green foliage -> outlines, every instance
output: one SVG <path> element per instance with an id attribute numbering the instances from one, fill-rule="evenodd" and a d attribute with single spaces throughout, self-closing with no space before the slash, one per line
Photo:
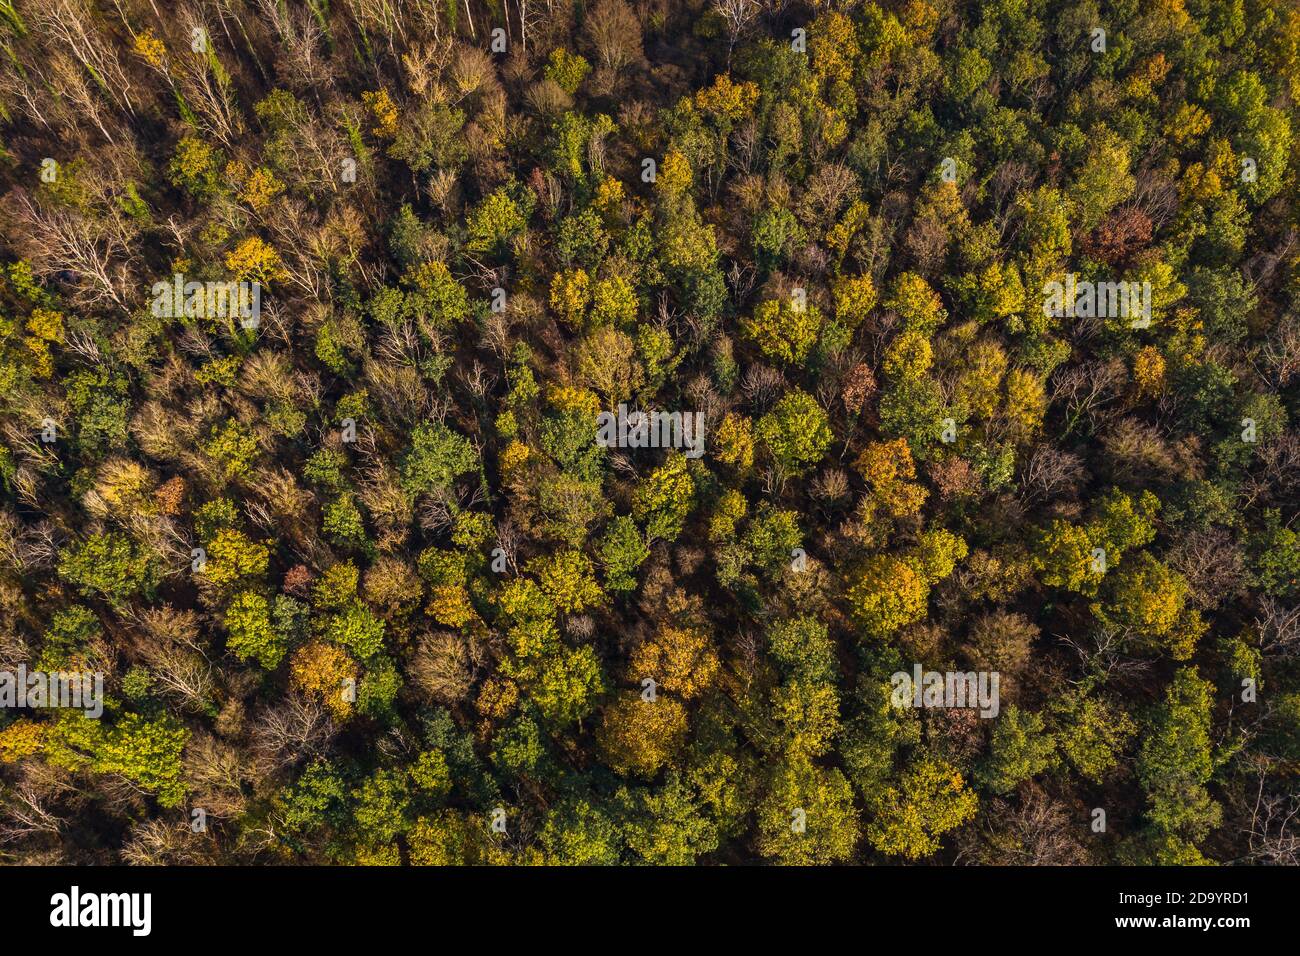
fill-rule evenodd
<path id="1" fill-rule="evenodd" d="M 949 763 L 931 754 L 917 759 L 905 772 L 898 787 L 890 787 L 880 796 L 874 820 L 868 826 L 866 836 L 875 848 L 888 855 L 914 859 L 933 854 L 939 847 L 939 838 L 946 832 L 971 820 L 976 814 L 977 798 L 966 786 L 962 774 Z"/>
<path id="2" fill-rule="evenodd" d="M 1020 783 L 1039 775 L 1052 765 L 1056 742 L 1044 731 L 1045 723 L 1041 715 L 1012 706 L 1003 711 L 994 728 L 990 754 L 979 776 L 984 785 L 994 793 L 1009 793 Z"/>
<path id="3" fill-rule="evenodd" d="M 478 464 L 477 454 L 468 440 L 443 424 L 434 422 L 421 422 L 412 433 L 410 449 L 401 461 L 400 478 L 403 489 L 410 495 L 446 492 L 457 478 L 474 470 Z"/>
<path id="4" fill-rule="evenodd" d="M 750 319 L 742 323 L 742 329 L 748 339 L 754 342 L 767 358 L 785 364 L 803 364 L 817 339 L 823 320 L 820 310 L 811 305 L 801 307 L 792 302 L 768 300 L 759 305 Z"/>
<path id="5" fill-rule="evenodd" d="M 227 647 L 242 660 L 254 660 L 261 666 L 269 670 L 275 669 L 283 659 L 287 650 L 284 635 L 273 627 L 270 615 L 270 606 L 265 597 L 255 592 L 245 591 L 236 595 L 224 614 L 229 637 Z"/>
<path id="6" fill-rule="evenodd" d="M 1194 667 L 1178 670 L 1166 691 L 1164 702 L 1153 711 L 1138 756 L 1137 777 L 1148 799 L 1147 820 L 1158 834 L 1177 837 L 1192 843 L 1200 843 L 1221 820 L 1222 809 L 1205 788 L 1219 762 L 1209 737 L 1213 688 L 1210 683 L 1201 679 Z"/>
<path id="7" fill-rule="evenodd" d="M 821 768 L 800 759 L 779 763 L 773 770 L 765 794 L 758 808 L 758 850 L 764 857 L 783 865 L 823 865 L 850 860 L 859 835 L 858 811 L 853 805 L 851 788 L 839 770 Z"/>
<path id="8" fill-rule="evenodd" d="M 598 546 L 598 555 L 604 571 L 606 588 L 614 592 L 635 590 L 637 584 L 636 571 L 651 554 L 633 520 L 626 516 L 620 516 L 612 520 Z"/>
<path id="9" fill-rule="evenodd" d="M 118 532 L 95 533 L 82 542 L 71 544 L 59 554 L 58 575 L 73 585 L 86 597 L 98 597 L 114 605 L 123 605 L 136 596 L 150 597 L 159 579 L 159 569 L 153 555 Z"/>
<path id="10" fill-rule="evenodd" d="M 644 526 L 648 538 L 672 541 L 681 534 L 687 516 L 694 505 L 695 485 L 687 466 L 687 459 L 679 454 L 671 454 L 663 465 L 647 477 L 635 490 L 632 516 Z"/>
<path id="11" fill-rule="evenodd" d="M 832 441 L 832 434 L 824 411 L 813 398 L 800 390 L 794 389 L 789 392 L 766 414 L 759 419 L 756 428 L 757 437 L 767 451 L 775 465 L 784 472 L 793 475 L 802 474 L 822 460 Z"/>
<path id="12" fill-rule="evenodd" d="M 468 4 L 221 4 L 201 53 L 160 3 L 0 3 L 0 248 L 0 640 L 7 666 L 104 675 L 103 716 L 41 706 L 0 711 L 0 855 L 5 863 L 383 865 L 992 863 L 1189 865 L 1291 861 L 1281 831 L 1300 761 L 1300 672 L 1293 655 L 1300 588 L 1300 261 L 1296 254 L 1300 11 L 1278 2 L 907 2 Z M 955 700 L 894 700 L 899 678 L 918 669 L 942 675 L 998 673 L 1002 708 L 987 721 Z M 150 289 L 178 278 L 184 284 L 259 283 L 257 316 L 164 313 Z M 596 424 L 618 410 L 696 414 L 703 445 L 619 447 Z M 1055 308 L 1054 282 L 1095 291 L 1093 316 Z M 1149 325 L 1110 307 L 1121 281 L 1150 305 Z M 1106 807 L 1110 834 L 1089 836 L 1081 812 Z M 207 808 L 210 832 L 184 834 L 181 815 Z"/>

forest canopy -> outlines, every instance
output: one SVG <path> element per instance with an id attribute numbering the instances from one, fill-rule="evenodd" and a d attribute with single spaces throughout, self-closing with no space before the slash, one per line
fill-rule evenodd
<path id="1" fill-rule="evenodd" d="M 1297 205 L 1300 8 L 1280 0 L 592 0 L 315 0 L 301 4 L 246 0 L 0 0 L 0 862 L 91 864 L 1168 864 L 1300 863 L 1300 210 Z M 60 674 L 89 674 L 102 714 L 29 689 Z"/>

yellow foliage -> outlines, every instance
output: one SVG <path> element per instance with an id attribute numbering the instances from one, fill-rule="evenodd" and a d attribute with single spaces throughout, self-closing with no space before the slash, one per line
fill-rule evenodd
<path id="1" fill-rule="evenodd" d="M 601 411 L 599 397 L 589 389 L 567 385 L 551 385 L 547 392 L 547 402 L 552 408 L 562 412 L 574 412 L 590 418 L 594 421 Z"/>
<path id="2" fill-rule="evenodd" d="M 579 268 L 574 270 L 558 272 L 553 277 L 550 290 L 550 306 L 564 322 L 574 328 L 580 328 L 583 323 L 583 316 L 591 297 L 589 277 L 583 269 Z"/>
<path id="3" fill-rule="evenodd" d="M 154 35 L 152 29 L 147 29 L 133 37 L 133 51 L 151 66 L 157 68 L 161 67 L 165 58 L 166 50 L 165 44 Z"/>
<path id="4" fill-rule="evenodd" d="M 597 188 L 593 203 L 596 209 L 607 223 L 617 222 L 621 217 L 623 204 L 625 197 L 624 187 L 620 181 L 607 175 Z"/>
<path id="5" fill-rule="evenodd" d="M 284 185 L 270 171 L 263 167 L 257 167 L 249 176 L 243 187 L 241 194 L 241 199 L 254 209 L 260 212 L 265 210 L 276 196 L 284 190 Z"/>
<path id="6" fill-rule="evenodd" d="M 759 91 L 756 84 L 746 81 L 738 84 L 733 82 L 728 74 L 721 74 L 716 77 L 712 86 L 697 92 L 693 104 L 702 112 L 712 114 L 733 123 L 749 114 L 757 103 L 759 96 Z"/>
<path id="7" fill-rule="evenodd" d="M 915 382 L 929 371 L 933 361 L 932 348 L 927 337 L 919 332 L 913 331 L 904 331 L 895 337 L 886 350 L 882 366 L 886 376 L 895 381 Z"/>
<path id="8" fill-rule="evenodd" d="M 689 162 L 683 154 L 676 150 L 669 150 L 664 157 L 657 174 L 656 183 L 659 190 L 672 197 L 682 196 L 690 189 L 693 179 L 693 175 Z"/>
<path id="9" fill-rule="evenodd" d="M 663 766 L 670 761 L 683 742 L 688 727 L 684 706 L 676 699 L 661 695 L 653 702 L 643 700 L 638 692 L 627 692 L 604 712 L 602 722 L 597 731 L 597 739 L 611 767 L 622 775 L 633 774 L 649 779 Z"/>
<path id="10" fill-rule="evenodd" d="M 1162 52 L 1142 61 L 1126 79 L 1127 93 L 1134 98 L 1150 98 L 1162 83 L 1169 72 L 1171 65 Z"/>
<path id="11" fill-rule="evenodd" d="M 876 291 L 870 275 L 844 277 L 836 281 L 833 288 L 836 316 L 842 324 L 851 329 L 857 328 L 869 313 L 876 303 Z"/>
<path id="12" fill-rule="evenodd" d="M 24 343 L 33 355 L 35 375 L 40 378 L 49 378 L 54 372 L 54 363 L 50 348 L 51 343 L 60 345 L 64 344 L 64 317 L 62 313 L 36 307 L 29 317 L 25 327 L 33 334 L 25 339 Z"/>
<path id="13" fill-rule="evenodd" d="M 151 514 L 157 506 L 150 496 L 155 482 L 149 471 L 137 462 L 123 458 L 114 458 L 104 463 L 100 468 L 93 491 L 98 500 L 92 502 L 91 495 L 87 495 L 87 507 L 89 511 L 105 516 L 122 517 L 129 514 Z"/>
<path id="14" fill-rule="evenodd" d="M 1165 124 L 1164 134 L 1177 144 L 1181 145 L 1198 138 L 1208 132 L 1212 124 L 1212 119 L 1208 112 L 1196 104 L 1182 103 Z"/>
<path id="15" fill-rule="evenodd" d="M 733 536 L 737 522 L 747 513 L 748 504 L 743 494 L 735 489 L 727 489 L 719 499 L 714 512 L 710 519 L 709 536 L 712 541 L 725 541 Z"/>
<path id="16" fill-rule="evenodd" d="M 62 313 L 41 308 L 34 308 L 27 321 L 26 327 L 34 336 L 44 341 L 61 345 L 65 343 L 64 317 Z"/>
<path id="17" fill-rule="evenodd" d="M 876 489 L 885 487 L 898 479 L 910 479 L 915 477 L 915 467 L 909 444 L 904 437 L 888 442 L 874 442 L 866 447 L 855 462 L 855 466 L 864 479 Z"/>
<path id="18" fill-rule="evenodd" d="M 530 456 L 530 447 L 520 440 L 516 439 L 510 442 L 502 451 L 500 455 L 500 468 L 503 475 L 507 480 L 521 469 L 527 462 Z"/>
<path id="19" fill-rule="evenodd" d="M 372 117 L 371 133 L 380 139 L 392 139 L 397 136 L 399 115 L 397 108 L 386 89 L 382 88 L 377 91 L 362 92 L 362 100 Z"/>
<path id="20" fill-rule="evenodd" d="M 287 277 L 278 254 L 272 246 L 257 236 L 251 236 L 239 243 L 235 249 L 226 254 L 225 259 L 226 266 L 235 276 L 237 281 L 258 281 L 264 284 Z"/>
<path id="21" fill-rule="evenodd" d="M 358 674 L 357 665 L 342 647 L 332 644 L 314 642 L 303 646 L 294 653 L 291 664 L 291 681 L 297 689 L 322 700 L 327 708 L 338 718 L 343 719 L 352 713 L 355 696 L 355 684 Z"/>
<path id="22" fill-rule="evenodd" d="M 483 717 L 498 721 L 504 719 L 517 705 L 519 697 L 519 686 L 509 679 L 493 676 L 485 681 L 474 705 Z"/>
<path id="23" fill-rule="evenodd" d="M 1040 377 L 1028 369 L 1017 368 L 1010 371 L 1005 380 L 1006 394 L 1004 414 L 1017 441 L 1025 441 L 1032 437 L 1041 426 L 1046 409 L 1046 396 L 1044 384 Z"/>
<path id="24" fill-rule="evenodd" d="M 716 681 L 720 666 L 717 652 L 707 635 L 699 629 L 667 626 L 661 629 L 655 637 L 641 644 L 632 655 L 629 668 L 629 678 L 638 683 L 646 677 L 654 679 L 660 689 L 677 694 L 686 699 L 697 697 L 711 687 Z"/>
<path id="25" fill-rule="evenodd" d="M 853 63 L 860 52 L 852 20 L 844 14 L 837 11 L 828 11 L 815 19 L 811 27 L 810 50 L 813 71 L 827 84 L 836 82 L 849 83 L 853 80 Z"/>
<path id="26" fill-rule="evenodd" d="M 717 445 L 716 458 L 721 463 L 745 471 L 752 466 L 754 458 L 754 441 L 752 420 L 743 415 L 735 412 L 729 412 L 718 427 L 716 438 Z"/>
<path id="27" fill-rule="evenodd" d="M 918 513 L 928 496 L 928 491 L 921 485 L 909 480 L 915 477 L 915 467 L 908 442 L 904 437 L 892 441 L 872 443 L 866 447 L 855 462 L 855 467 L 872 488 L 877 499 L 892 517 L 902 517 Z"/>
<path id="28" fill-rule="evenodd" d="M 468 593 L 462 584 L 446 584 L 432 587 L 430 601 L 425 613 L 440 623 L 453 628 L 460 628 L 476 619 L 477 615 L 470 601 Z"/>
<path id="29" fill-rule="evenodd" d="M 999 390 L 1007 365 L 1007 357 L 1001 346 L 995 340 L 987 339 L 975 343 L 964 355 L 963 368 L 956 382 L 955 393 L 957 401 L 966 405 L 973 417 L 988 418 L 995 412 L 999 398 Z"/>
<path id="30" fill-rule="evenodd" d="M 858 200 L 851 203 L 841 220 L 828 231 L 826 238 L 826 245 L 836 253 L 836 263 L 842 261 L 854 236 L 869 221 L 870 209 L 866 202 Z"/>
<path id="31" fill-rule="evenodd" d="M 40 724 L 26 718 L 20 718 L 0 732 L 0 763 L 13 763 L 39 752 L 42 746 L 46 729 Z"/>
<path id="32" fill-rule="evenodd" d="M 1154 346 L 1144 346 L 1134 358 L 1133 375 L 1139 396 L 1144 397 L 1158 396 L 1164 391 L 1166 366 L 1165 359 Z"/>

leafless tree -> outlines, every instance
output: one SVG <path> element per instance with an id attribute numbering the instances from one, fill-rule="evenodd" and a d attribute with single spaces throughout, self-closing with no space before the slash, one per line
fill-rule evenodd
<path id="1" fill-rule="evenodd" d="M 98 92 L 117 108 L 129 113 L 134 112 L 133 85 L 120 60 L 112 37 L 106 33 L 88 0 L 47 0 L 38 4 L 26 5 L 35 28 L 41 32 L 50 49 L 66 50 L 82 71 L 98 79 Z"/>
<path id="2" fill-rule="evenodd" d="M 595 49 L 598 64 L 615 74 L 642 57 L 642 33 L 641 26 L 632 9 L 624 0 L 597 0 L 584 19 L 583 30 Z"/>
<path id="3" fill-rule="evenodd" d="M 37 273 L 44 278 L 66 282 L 72 280 L 74 302 L 91 307 L 108 306 L 128 311 L 132 306 L 130 264 L 135 259 L 120 233 L 75 211 L 60 207 L 45 208 L 26 191 L 20 188 L 12 191 L 3 203 L 11 222 L 16 242 Z"/>
<path id="4" fill-rule="evenodd" d="M 1277 323 L 1260 348 L 1259 356 L 1262 362 L 1265 377 L 1277 388 L 1285 388 L 1300 370 L 1300 315 L 1289 313 Z"/>
<path id="5" fill-rule="evenodd" d="M 210 49 L 206 52 L 192 52 L 188 49 L 177 58 L 175 71 L 185 98 L 207 128 L 227 150 L 236 151 L 245 128 L 244 118 L 239 106 L 232 78 L 225 70 L 216 68 L 217 53 Z M 185 37 L 201 35 L 207 44 L 213 44 L 212 32 L 202 11 L 191 4 L 184 4 L 178 12 Z"/>
<path id="6" fill-rule="evenodd" d="M 1191 531 L 1179 539 L 1167 555 L 1168 564 L 1185 576 L 1192 586 L 1190 598 L 1194 604 L 1203 610 L 1210 610 L 1233 598 L 1245 584 L 1246 574 L 1241 553 L 1227 529 L 1215 527 L 1202 531 Z"/>
<path id="7" fill-rule="evenodd" d="M 1300 652 L 1300 607 L 1287 607 L 1273 597 L 1264 595 L 1260 599 L 1254 623 L 1257 631 L 1260 650 L 1264 655 L 1289 658 Z"/>
<path id="8" fill-rule="evenodd" d="M 1289 788 L 1279 794 L 1268 786 L 1276 779 L 1268 773 L 1268 767 L 1260 760 L 1255 787 L 1234 799 L 1246 821 L 1245 828 L 1248 852 L 1236 862 L 1272 865 L 1294 866 L 1300 863 L 1300 794 Z"/>
<path id="9" fill-rule="evenodd" d="M 980 865 L 1052 866 L 1059 865 L 1079 865 L 1089 863 L 1088 851 L 1075 835 L 1079 828 L 1068 808 L 1053 799 L 1042 789 L 1034 785 L 1026 785 L 1018 800 L 995 799 L 983 816 L 984 824 L 970 845 L 961 850 L 960 861 Z"/>
<path id="10" fill-rule="evenodd" d="M 323 704 L 300 694 L 292 693 L 281 703 L 263 711 L 254 723 L 251 732 L 251 750 L 255 766 L 252 774 L 260 780 L 326 752 L 335 733 L 335 726 Z"/>
<path id="11" fill-rule="evenodd" d="M 1046 442 L 1035 446 L 1021 472 L 1019 496 L 1027 505 L 1035 502 L 1077 497 L 1078 491 L 1086 476 L 1083 461 L 1078 455 L 1058 449 Z"/>
<path id="12" fill-rule="evenodd" d="M 762 9 L 758 0 L 714 0 L 713 8 L 726 25 L 728 38 L 728 64 L 736 45 L 740 39 L 751 28 Z"/>
<path id="13" fill-rule="evenodd" d="M 1119 388 L 1127 376 L 1122 362 L 1117 359 L 1108 361 L 1094 361 L 1065 367 L 1052 377 L 1051 399 L 1064 405 L 1066 422 L 1061 436 L 1070 434 L 1081 420 L 1088 420 L 1094 431 L 1101 418 L 1102 409 L 1119 398 Z"/>

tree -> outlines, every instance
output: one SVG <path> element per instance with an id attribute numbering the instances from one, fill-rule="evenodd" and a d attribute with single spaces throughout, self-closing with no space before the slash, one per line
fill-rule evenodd
<path id="1" fill-rule="evenodd" d="M 583 29 L 585 35 L 595 50 L 597 63 L 615 75 L 641 57 L 641 26 L 631 8 L 624 0 L 598 0 L 584 18 Z"/>
<path id="2" fill-rule="evenodd" d="M 244 591 L 235 596 L 226 610 L 225 619 L 229 634 L 228 647 L 242 660 L 254 660 L 266 670 L 275 670 L 287 652 L 287 642 L 284 635 L 272 625 L 269 603 L 264 596 L 253 591 Z"/>
<path id="3" fill-rule="evenodd" d="M 623 829 L 623 836 L 629 848 L 639 862 L 649 865 L 681 866 L 694 864 L 700 856 L 710 853 L 717 848 L 719 841 L 717 829 L 703 813 L 691 788 L 677 772 L 668 772 L 663 788 L 657 790 L 639 789 L 633 792 L 623 791 L 621 795 L 629 818 Z"/>
<path id="4" fill-rule="evenodd" d="M 638 521 L 643 523 L 647 537 L 654 539 L 674 540 L 681 534 L 686 518 L 694 504 L 695 485 L 687 466 L 687 461 L 683 455 L 675 453 L 669 455 L 664 464 L 653 472 L 637 487 L 634 498 L 632 515 Z"/>
<path id="5" fill-rule="evenodd" d="M 618 516 L 610 523 L 598 546 L 598 557 L 604 569 L 606 589 L 617 592 L 635 590 L 637 586 L 635 573 L 649 556 L 650 552 L 633 520 L 627 516 Z"/>
<path id="6" fill-rule="evenodd" d="M 645 700 L 638 691 L 627 691 L 620 694 L 604 711 L 597 732 L 597 740 L 610 766 L 621 774 L 652 779 L 662 767 L 673 759 L 683 744 L 687 726 L 686 712 L 681 703 L 672 697 L 658 694 L 653 701 Z"/>
<path id="7" fill-rule="evenodd" d="M 583 866 L 612 865 L 619 862 L 618 828 L 611 815 L 602 808 L 585 799 L 575 798 L 561 802 L 549 811 L 538 838 L 543 851 L 540 861 L 547 865 Z"/>
<path id="8" fill-rule="evenodd" d="M 1205 788 L 1219 762 L 1210 741 L 1210 720 L 1213 689 L 1210 683 L 1200 678 L 1196 668 L 1183 668 L 1176 672 L 1163 701 L 1153 712 L 1147 724 L 1147 732 L 1138 754 L 1137 777 L 1148 799 L 1148 820 L 1158 835 L 1174 837 L 1192 843 L 1201 842 L 1220 821 L 1222 810 Z"/>
<path id="9" fill-rule="evenodd" d="M 355 663 L 342 647 L 321 642 L 312 642 L 295 651 L 291 663 L 291 678 L 294 686 L 305 693 L 322 701 L 337 718 L 344 719 L 352 713 L 355 701 L 355 687 L 358 671 Z"/>
<path id="10" fill-rule="evenodd" d="M 1186 606 L 1190 588 L 1185 578 L 1143 551 L 1119 573 L 1111 576 L 1106 599 L 1094 606 L 1094 611 L 1103 622 L 1113 626 L 1131 629 L 1140 643 L 1167 648 L 1175 660 L 1183 660 L 1190 656 L 1204 627 L 1197 614 Z"/>
<path id="11" fill-rule="evenodd" d="M 190 733 L 175 716 L 165 713 L 153 718 L 135 713 L 124 713 L 110 728 L 76 711 L 64 711 L 46 744 L 52 763 L 71 769 L 88 769 L 98 773 L 120 774 L 157 796 L 160 804 L 166 807 L 177 807 L 184 801 L 187 789 L 180 757 Z"/>
<path id="12" fill-rule="evenodd" d="M 208 543 L 207 558 L 201 569 L 203 579 L 209 581 L 220 590 L 226 590 L 241 582 L 261 580 L 269 568 L 269 549 L 263 544 L 252 541 L 241 530 L 230 528 L 221 528 Z"/>
<path id="13" fill-rule="evenodd" d="M 825 623 L 810 615 L 799 616 L 774 622 L 768 629 L 768 641 L 771 655 L 788 677 L 812 683 L 829 683 L 834 680 L 837 670 L 835 647 Z"/>
<path id="14" fill-rule="evenodd" d="M 766 358 L 788 365 L 800 365 L 804 363 L 817 339 L 823 323 L 822 312 L 814 305 L 798 306 L 785 300 L 767 300 L 756 308 L 751 318 L 742 323 L 742 329 L 747 338 L 756 344 Z"/>
<path id="15" fill-rule="evenodd" d="M 848 603 L 867 636 L 879 639 L 887 638 L 906 625 L 915 622 L 924 616 L 930 588 L 909 562 L 887 555 L 874 555 L 866 560 L 847 592 Z"/>
<path id="16" fill-rule="evenodd" d="M 578 612 L 589 606 L 600 602 L 604 595 L 595 580 L 592 561 L 579 551 L 569 550 L 545 559 L 538 559 L 529 564 L 529 570 L 537 575 L 540 587 L 555 608 L 566 613 Z"/>
<path id="17" fill-rule="evenodd" d="M 427 492 L 445 492 L 457 478 L 475 469 L 478 463 L 477 455 L 469 441 L 441 423 L 421 422 L 412 433 L 410 450 L 401 463 L 401 485 L 411 495 Z"/>
<path id="18" fill-rule="evenodd" d="M 520 205 L 504 187 L 491 193 L 472 211 L 466 224 L 469 240 L 466 247 L 469 252 L 499 254 L 508 242 L 526 229 L 529 209 Z"/>
<path id="19" fill-rule="evenodd" d="M 753 422 L 749 418 L 730 411 L 723 419 L 716 431 L 714 440 L 716 448 L 714 455 L 720 463 L 744 471 L 752 466 L 754 458 Z"/>
<path id="20" fill-rule="evenodd" d="M 158 570 L 153 556 L 118 532 L 103 532 L 94 534 L 82 542 L 64 549 L 59 558 L 58 571 L 60 577 L 72 584 L 85 596 L 98 596 L 115 605 L 121 605 L 137 595 L 149 596 L 158 581 Z"/>
<path id="21" fill-rule="evenodd" d="M 809 759 L 821 756 L 830 750 L 832 742 L 840 731 L 838 694 L 832 684 L 795 678 L 784 682 L 773 690 L 771 698 L 773 720 L 778 725 L 773 750 L 785 754 L 793 759 Z"/>
<path id="22" fill-rule="evenodd" d="M 1059 727 L 1056 737 L 1061 753 L 1084 779 L 1098 784 L 1118 763 L 1120 755 L 1137 731 L 1137 726 L 1127 714 L 1099 695 L 1081 689 L 1064 696 L 1052 709 Z"/>
<path id="23" fill-rule="evenodd" d="M 718 680 L 720 664 L 717 652 L 707 634 L 700 629 L 665 626 L 651 639 L 643 643 L 633 652 L 629 666 L 629 676 L 638 683 L 648 677 L 656 681 L 659 689 L 689 699 L 696 697 L 708 690 Z"/>
<path id="24" fill-rule="evenodd" d="M 1044 733 L 1045 722 L 1041 715 L 1024 711 L 1013 705 L 1002 713 L 995 724 L 990 754 L 980 773 L 980 779 L 988 789 L 996 793 L 1008 793 L 1021 783 L 1034 777 L 1051 767 L 1056 744 L 1049 734 Z"/>
<path id="25" fill-rule="evenodd" d="M 922 755 L 909 766 L 897 787 L 890 787 L 883 793 L 874 809 L 874 818 L 865 831 L 868 839 L 880 852 L 913 860 L 934 854 L 940 847 L 939 837 L 974 818 L 978 802 L 974 793 L 967 788 L 962 774 L 941 758 L 931 755 Z"/>
<path id="26" fill-rule="evenodd" d="M 779 763 L 772 771 L 765 795 L 759 805 L 757 849 L 764 856 L 782 865 L 824 865 L 848 860 L 852 855 L 860 833 L 858 815 L 853 805 L 851 789 L 839 770 L 821 768 L 798 758 Z"/>
<path id="27" fill-rule="evenodd" d="M 832 441 L 832 434 L 824 411 L 811 396 L 797 389 L 792 389 L 778 401 L 771 411 L 760 418 L 756 430 L 757 437 L 779 470 L 790 475 L 800 475 L 821 461 Z"/>

